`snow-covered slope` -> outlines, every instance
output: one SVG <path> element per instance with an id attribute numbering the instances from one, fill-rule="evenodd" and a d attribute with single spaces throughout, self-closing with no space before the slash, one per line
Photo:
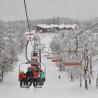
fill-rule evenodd
<path id="1" fill-rule="evenodd" d="M 42 88 L 36 88 L 35 90 L 33 86 L 30 87 L 30 89 L 22 88 L 19 87 L 18 76 L 18 70 L 19 64 L 24 62 L 25 60 L 25 58 L 24 53 L 22 53 L 17 57 L 19 57 L 19 61 L 14 65 L 16 66 L 13 72 L 8 73 L 4 78 L 4 83 L 3 81 L 0 85 L 0 98 L 98 98 L 98 90 L 95 86 L 95 85 L 92 84 L 87 92 L 84 88 L 79 88 L 79 82 L 77 79 L 76 82 L 71 82 L 69 78 L 68 78 L 66 73 L 65 72 L 61 73 L 56 70 L 58 70 L 54 63 L 53 63 L 45 57 L 44 58 L 44 54 L 42 54 L 42 61 L 46 66 L 47 73 L 46 75 L 46 79 L 47 77 L 45 84 Z M 51 40 L 51 35 L 46 35 L 48 34 L 41 36 L 41 42 L 44 44 L 46 44 L 46 51 L 48 51 L 48 47 Z M 61 79 L 58 78 L 59 73 L 61 75 Z"/>

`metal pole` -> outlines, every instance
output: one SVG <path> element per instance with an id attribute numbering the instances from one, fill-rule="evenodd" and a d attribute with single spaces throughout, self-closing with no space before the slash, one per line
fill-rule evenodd
<path id="1" fill-rule="evenodd" d="M 26 45 L 25 56 L 26 59 L 28 63 L 32 62 L 28 59 L 27 53 L 27 49 L 29 41 L 27 41 Z"/>
<path id="2" fill-rule="evenodd" d="M 41 69 L 41 49 L 39 49 L 39 57 L 40 67 Z"/>

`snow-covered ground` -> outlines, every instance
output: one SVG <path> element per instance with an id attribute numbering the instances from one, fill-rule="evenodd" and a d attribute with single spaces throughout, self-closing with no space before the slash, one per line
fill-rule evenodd
<path id="1" fill-rule="evenodd" d="M 8 73 L 4 78 L 4 83 L 3 81 L 0 85 L 0 98 L 98 98 L 98 90 L 95 85 L 95 83 L 93 83 L 89 88 L 87 92 L 84 87 L 80 88 L 79 87 L 79 82 L 77 79 L 75 82 L 71 82 L 69 78 L 68 78 L 66 73 L 65 72 L 61 73 L 58 70 L 55 64 L 55 63 L 52 62 L 45 57 L 44 58 L 44 54 L 42 54 L 42 62 L 46 65 L 46 69 L 47 73 L 46 74 L 46 78 L 47 78 L 45 83 L 43 87 L 41 88 L 35 88 L 32 86 L 31 85 L 30 89 L 22 88 L 19 87 L 18 76 L 18 72 L 19 64 L 24 62 L 25 60 L 25 58 L 24 53 L 22 53 L 17 57 L 19 57 L 19 61 L 15 64 L 15 70 L 14 68 L 13 72 Z M 44 44 L 46 44 L 46 48 L 47 46 L 48 47 L 50 42 L 52 37 L 50 37 L 52 36 L 47 34 L 42 37 L 41 38 L 41 42 Z M 59 73 L 61 75 L 61 79 L 58 78 Z M 47 47 L 46 50 L 47 52 L 48 50 L 48 48 Z"/>

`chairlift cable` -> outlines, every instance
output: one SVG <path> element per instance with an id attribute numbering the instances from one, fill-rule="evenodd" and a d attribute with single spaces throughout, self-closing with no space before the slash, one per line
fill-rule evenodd
<path id="1" fill-rule="evenodd" d="M 28 15 L 26 3 L 26 1 L 24 0 L 24 4 L 26 16 L 28 28 L 30 37 L 31 40 L 30 29 L 30 25 Z"/>

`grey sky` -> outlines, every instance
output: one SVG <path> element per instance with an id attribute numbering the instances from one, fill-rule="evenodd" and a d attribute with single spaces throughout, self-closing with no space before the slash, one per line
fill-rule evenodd
<path id="1" fill-rule="evenodd" d="M 28 12 L 30 20 L 31 19 L 36 19 L 47 18 L 59 16 L 64 17 L 68 17 L 78 19 L 88 19 L 96 17 L 98 17 L 98 0 L 26 0 L 27 2 Z M 25 14 L 24 9 L 23 0 L 0 0 L 0 19 L 7 20 L 16 20 L 25 19 Z"/>

